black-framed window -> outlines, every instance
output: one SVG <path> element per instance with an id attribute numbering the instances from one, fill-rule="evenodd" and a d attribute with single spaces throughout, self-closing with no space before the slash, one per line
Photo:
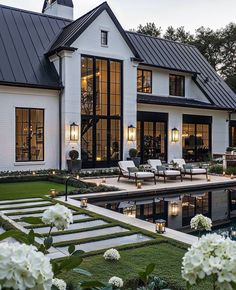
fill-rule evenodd
<path id="1" fill-rule="evenodd" d="M 122 72 L 123 68 L 122 61 L 97 57 L 87 56 L 82 56 L 81 75 L 81 108 L 82 120 L 81 129 L 82 151 L 83 167 L 99 167 L 117 165 L 117 161 L 121 160 L 122 152 L 122 89 L 123 84 L 122 77 Z"/>
<path id="2" fill-rule="evenodd" d="M 16 146 L 15 144 L 16 152 L 16 162 L 39 161 L 44 161 L 44 109 L 26 108 L 16 108 L 15 113 L 16 127 Z"/>
<path id="3" fill-rule="evenodd" d="M 108 45 L 108 31 L 106 31 L 102 30 L 101 33 L 101 45 L 106 46 Z"/>
<path id="4" fill-rule="evenodd" d="M 236 147 L 236 121 L 230 121 L 229 126 L 229 146 L 232 147 Z"/>
<path id="5" fill-rule="evenodd" d="M 152 93 L 152 71 L 150 70 L 138 69 L 137 72 L 137 90 L 138 92 L 147 93 Z"/>
<path id="6" fill-rule="evenodd" d="M 193 162 L 204 162 L 208 161 L 211 156 L 212 152 L 212 125 L 211 127 L 212 120 L 212 116 L 189 115 L 183 115 L 182 139 L 183 157 L 186 161 Z"/>
<path id="7" fill-rule="evenodd" d="M 185 95 L 185 77 L 181 75 L 170 74 L 169 77 L 169 95 L 172 96 L 179 96 L 184 97 Z"/>
<path id="8" fill-rule="evenodd" d="M 211 193 L 209 192 L 205 192 L 205 193 L 194 196 L 195 195 L 185 195 L 182 199 L 182 225 L 185 226 L 190 225 L 190 222 L 193 217 L 198 214 L 202 214 L 205 216 L 211 217 Z"/>

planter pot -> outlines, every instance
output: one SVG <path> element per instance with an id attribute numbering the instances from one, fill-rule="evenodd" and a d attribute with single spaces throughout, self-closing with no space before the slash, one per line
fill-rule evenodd
<path id="1" fill-rule="evenodd" d="M 82 160 L 67 160 L 67 164 L 68 170 L 70 173 L 73 173 L 81 170 L 82 166 Z"/>
<path id="2" fill-rule="evenodd" d="M 141 161 L 141 157 L 135 157 L 131 158 L 131 159 L 134 163 L 137 168 L 139 168 Z"/>

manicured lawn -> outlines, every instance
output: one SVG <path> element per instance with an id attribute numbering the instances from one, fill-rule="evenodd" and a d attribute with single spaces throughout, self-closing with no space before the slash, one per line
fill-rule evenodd
<path id="1" fill-rule="evenodd" d="M 45 196 L 43 195 L 49 194 L 50 189 L 55 189 L 58 191 L 63 191 L 66 187 L 62 184 L 45 181 L 36 181 L 34 182 L 29 182 L 7 183 L 0 183 L 0 200 L 7 199 L 25 198 L 36 197 Z"/>
<path id="2" fill-rule="evenodd" d="M 111 276 L 117 276 L 127 281 L 134 281 L 126 283 L 124 289 L 131 287 L 135 289 L 135 280 L 138 276 L 138 272 L 142 271 L 148 264 L 152 263 L 156 264 L 154 274 L 164 279 L 170 283 L 170 289 L 185 289 L 185 283 L 181 276 L 181 266 L 182 258 L 185 252 L 185 250 L 168 243 L 160 243 L 162 244 L 151 245 L 147 245 L 143 247 L 120 251 L 121 259 L 117 262 L 105 261 L 102 254 L 85 258 L 81 266 L 81 268 L 88 270 L 92 274 L 91 280 L 98 280 L 103 282 L 107 282 Z M 80 276 L 76 273 L 71 272 L 62 276 L 68 283 L 69 281 L 76 285 L 80 282 L 83 281 L 89 280 L 89 278 Z M 211 289 L 207 283 L 203 283 L 202 288 L 197 287 L 191 288 L 195 290 L 204 289 Z"/>

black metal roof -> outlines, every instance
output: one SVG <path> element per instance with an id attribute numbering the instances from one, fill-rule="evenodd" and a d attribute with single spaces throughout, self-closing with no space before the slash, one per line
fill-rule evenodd
<path id="1" fill-rule="evenodd" d="M 136 58 L 140 58 L 138 53 L 136 49 L 131 42 L 117 19 L 111 9 L 107 3 L 108 2 L 103 2 L 103 3 L 76 20 L 65 27 L 63 29 L 48 51 L 48 55 L 52 54 L 58 49 L 60 49 L 60 47 L 67 47 L 71 45 L 83 32 L 102 12 L 106 10 L 106 11 L 112 19 L 114 23 Z"/>
<path id="2" fill-rule="evenodd" d="M 0 5 L 0 84 L 24 86 L 52 88 L 59 89 L 59 80 L 58 75 L 54 66 L 44 55 L 50 44 L 55 38 L 63 27 L 69 23 L 69 21 L 61 18 L 48 16 L 43 14 L 36 13 Z"/>
<path id="3" fill-rule="evenodd" d="M 71 0 L 53 0 L 52 2 L 58 1 L 57 2 L 58 4 L 69 7 L 73 8 L 74 7 L 73 5 L 73 1 Z M 47 4 L 49 0 L 45 0 L 43 6 L 42 13 L 44 13 L 45 9 L 47 6 Z"/>
<path id="4" fill-rule="evenodd" d="M 182 97 L 177 97 L 161 96 L 142 94 L 138 94 L 137 98 L 137 102 L 143 104 L 165 105 L 170 106 L 189 107 L 199 108 L 201 109 L 222 110 L 222 107 L 220 107 L 210 103 L 207 103 L 193 99 Z"/>
<path id="5" fill-rule="evenodd" d="M 178 71 L 193 73 L 194 77 L 193 79 L 197 85 L 205 95 L 211 103 L 219 107 L 235 109 L 236 107 L 236 95 L 228 86 L 216 72 L 202 55 L 197 48 L 191 45 L 184 44 L 177 42 L 149 36 L 132 32 L 127 32 L 128 37 L 138 51 L 139 55 L 143 60 L 143 65 L 151 66 Z"/>

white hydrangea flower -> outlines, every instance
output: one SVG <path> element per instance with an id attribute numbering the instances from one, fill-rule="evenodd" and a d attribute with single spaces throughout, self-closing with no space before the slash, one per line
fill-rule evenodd
<path id="1" fill-rule="evenodd" d="M 20 290 L 30 289 L 34 288 L 46 290 L 50 290 L 52 285 L 53 274 L 52 269 L 49 258 L 47 258 L 42 252 L 38 252 L 37 248 L 31 245 L 29 246 L 24 244 L 14 243 L 7 243 L 5 242 L 1 244 L 0 259 L 0 289 L 10 288 Z"/>
<path id="2" fill-rule="evenodd" d="M 58 229 L 56 230 L 64 230 L 69 228 L 69 225 L 73 223 L 73 215 L 71 210 L 64 206 L 60 204 L 55 204 L 57 205 L 51 206 L 43 213 L 42 220 L 43 223 L 49 225 L 54 226 Z"/>
<path id="3" fill-rule="evenodd" d="M 198 230 L 202 230 L 211 231 L 212 225 L 212 220 L 209 218 L 201 214 L 199 214 L 197 215 L 191 219 L 190 225 L 192 229 Z"/>
<path id="4" fill-rule="evenodd" d="M 216 234 L 209 234 L 202 237 L 197 243 L 193 244 L 183 258 L 182 267 L 182 277 L 191 285 L 197 284 L 197 281 L 203 279 L 207 276 L 215 275 L 217 279 L 216 282 L 217 289 L 226 290 L 232 290 L 232 283 L 236 283 L 236 242 L 229 239 Z"/>
<path id="5" fill-rule="evenodd" d="M 122 279 L 118 277 L 114 276 L 110 278 L 108 282 L 110 284 L 117 288 L 122 288 L 124 284 Z"/>
<path id="6" fill-rule="evenodd" d="M 63 280 L 62 279 L 54 278 L 52 281 L 52 285 L 56 286 L 59 290 L 66 290 L 66 282 Z"/>
<path id="7" fill-rule="evenodd" d="M 118 260 L 120 259 L 120 255 L 118 251 L 116 249 L 112 248 L 108 250 L 104 253 L 104 255 L 103 256 L 105 260 Z"/>

